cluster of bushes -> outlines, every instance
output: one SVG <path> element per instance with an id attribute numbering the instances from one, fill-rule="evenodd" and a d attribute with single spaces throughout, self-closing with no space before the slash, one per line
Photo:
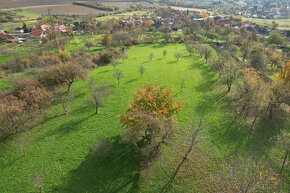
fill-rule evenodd
<path id="1" fill-rule="evenodd" d="M 17 15 L 9 12 L 0 11 L 0 23 L 3 23 L 13 21 L 14 17 L 13 16 Z"/>
<path id="2" fill-rule="evenodd" d="M 0 97 L 0 140 L 13 134 L 21 131 L 41 114 L 44 108 L 45 108 L 49 105 L 52 94 L 36 80 L 28 78 L 20 79 L 17 78 L 12 80 L 13 86 L 9 92 L 3 93 Z"/>
<path id="3" fill-rule="evenodd" d="M 106 6 L 100 3 L 94 2 L 78 1 L 74 1 L 76 2 L 72 2 L 74 3 L 72 4 L 79 5 L 83 6 L 97 9 L 107 11 L 114 11 L 119 9 L 118 7 L 110 6 Z"/>
<path id="4" fill-rule="evenodd" d="M 104 66 L 111 63 L 116 60 L 122 57 L 124 54 L 125 53 L 120 50 L 111 49 L 109 50 L 105 50 L 99 53 L 94 55 L 92 58 L 92 62 L 97 65 L 100 66 Z"/>
<path id="5" fill-rule="evenodd" d="M 38 55 L 27 56 L 19 57 L 14 60 L 11 60 L 1 65 L 1 69 L 10 72 L 22 72 L 26 69 L 35 67 L 40 68 L 57 64 L 61 63 L 59 62 L 61 61 L 59 56 L 53 53 L 45 52 L 43 52 Z"/>
<path id="6" fill-rule="evenodd" d="M 53 99 L 61 102 L 64 108 L 65 114 L 68 114 L 67 106 L 67 102 L 71 93 L 70 91 L 71 86 L 76 79 L 84 79 L 87 77 L 88 69 L 86 68 L 92 66 L 86 63 L 92 63 L 86 58 L 81 59 L 88 56 L 79 55 L 75 58 L 76 53 L 72 55 L 63 49 L 56 53 L 50 53 L 44 52 L 38 55 L 34 56 L 19 58 L 12 62 L 2 66 L 2 69 L 15 72 L 14 68 L 20 71 L 26 69 L 28 77 L 22 78 L 12 77 L 11 81 L 12 85 L 11 89 L 0 94 L 0 137 L 1 139 L 21 131 L 25 129 L 28 124 L 33 124 L 36 119 L 51 102 Z M 1 77 L 5 77 L 4 71 L 0 71 Z"/>

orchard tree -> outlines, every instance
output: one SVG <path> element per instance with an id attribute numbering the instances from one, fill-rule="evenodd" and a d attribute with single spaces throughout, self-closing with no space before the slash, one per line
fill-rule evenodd
<path id="1" fill-rule="evenodd" d="M 63 63 L 64 63 L 70 60 L 71 58 L 71 54 L 65 50 L 63 49 L 64 50 L 60 50 L 58 53 L 59 58 L 61 59 Z"/>
<path id="2" fill-rule="evenodd" d="M 115 70 L 118 65 L 118 63 L 116 62 L 112 62 L 111 65 L 114 69 Z"/>
<path id="3" fill-rule="evenodd" d="M 177 60 L 178 63 L 179 59 L 179 58 L 183 56 L 182 53 L 178 52 L 177 51 L 174 55 Z"/>
<path id="4" fill-rule="evenodd" d="M 15 145 L 15 146 L 21 150 L 24 156 L 26 156 L 26 148 L 28 145 L 28 141 L 26 136 L 22 135 L 23 136 L 19 136 L 13 141 Z"/>
<path id="5" fill-rule="evenodd" d="M 221 82 L 226 85 L 227 85 L 227 89 L 226 93 L 229 93 L 231 90 L 232 84 L 236 81 L 238 77 L 241 72 L 240 70 L 241 70 L 239 65 L 234 58 L 230 58 L 232 59 L 226 61 L 223 65 L 223 66 L 221 74 Z"/>
<path id="6" fill-rule="evenodd" d="M 101 108 L 103 104 L 107 99 L 111 92 L 110 88 L 106 85 L 107 84 L 102 83 L 98 85 L 94 79 L 90 79 L 89 82 L 88 88 L 90 92 L 90 96 L 85 102 L 89 104 L 94 105 L 96 114 L 98 114 L 98 110 L 100 106 Z"/>
<path id="7" fill-rule="evenodd" d="M 244 62 L 246 58 L 247 59 L 248 59 L 252 48 L 252 46 L 251 42 L 250 42 L 247 40 L 243 41 L 242 41 L 241 45 L 241 49 L 240 49 L 242 53 L 242 56 Z"/>
<path id="8" fill-rule="evenodd" d="M 123 62 L 123 64 L 125 60 L 128 59 L 128 55 L 126 54 L 124 54 L 122 58 Z"/>
<path id="9" fill-rule="evenodd" d="M 236 107 L 237 114 L 243 117 L 246 122 L 250 118 L 251 122 L 250 130 L 252 130 L 260 118 L 263 118 L 267 113 L 271 95 L 270 85 L 263 80 L 263 75 L 258 71 L 252 68 L 245 68 L 242 72 L 241 81 L 234 95 L 233 102 L 233 106 Z"/>
<path id="10" fill-rule="evenodd" d="M 267 39 L 267 42 L 270 44 L 282 45 L 284 44 L 284 40 L 283 37 L 281 37 L 280 33 L 278 31 L 274 31 L 274 33 L 273 31 Z"/>
<path id="11" fill-rule="evenodd" d="M 261 46 L 257 46 L 255 47 L 254 47 L 250 53 L 249 57 L 250 61 L 250 65 L 254 68 L 258 70 L 265 70 L 266 68 L 267 62 L 267 58 L 265 54 L 264 50 Z"/>
<path id="12" fill-rule="evenodd" d="M 163 50 L 163 54 L 164 60 L 167 54 L 167 50 Z"/>
<path id="13" fill-rule="evenodd" d="M 153 159 L 159 156 L 160 148 L 162 144 L 166 144 L 167 139 L 172 135 L 175 122 L 173 119 L 173 115 L 176 113 L 180 113 L 183 103 L 176 103 L 171 90 L 169 90 L 164 86 L 160 86 L 156 83 L 151 84 L 147 83 L 142 85 L 138 92 L 134 92 L 134 97 L 130 104 L 125 113 L 121 114 L 119 117 L 124 129 L 122 136 L 123 140 L 132 143 L 141 149 L 138 150 L 144 155 L 143 165 L 145 166 L 150 163 Z M 142 146 L 138 146 L 139 143 Z"/>
<path id="14" fill-rule="evenodd" d="M 151 62 L 154 56 L 155 55 L 151 52 L 149 55 L 149 62 Z"/>
<path id="15" fill-rule="evenodd" d="M 141 77 L 141 79 L 146 70 L 144 66 L 142 65 L 140 65 L 139 69 L 138 69 Z"/>
<path id="16" fill-rule="evenodd" d="M 162 26 L 160 29 L 161 32 L 164 39 L 167 44 L 171 38 L 170 31 L 171 33 L 171 28 L 168 26 Z"/>
<path id="17" fill-rule="evenodd" d="M 90 49 L 90 48 L 94 46 L 94 43 L 91 41 L 85 41 L 85 45 L 88 49 L 89 51 Z"/>
<path id="18" fill-rule="evenodd" d="M 67 92 L 69 92 L 71 87 L 71 86 L 75 80 L 75 79 L 79 78 L 83 80 L 87 79 L 87 71 L 79 64 L 75 62 L 66 62 L 68 63 L 52 66 L 47 69 L 45 74 L 42 78 L 43 85 L 44 84 L 48 86 L 46 87 L 52 87 L 62 85 L 66 85 L 67 87 Z"/>
<path id="19" fill-rule="evenodd" d="M 202 46 L 201 51 L 202 55 L 203 55 L 206 62 L 207 63 L 209 58 L 212 56 L 212 51 L 210 47 L 206 46 Z"/>
<path id="20" fill-rule="evenodd" d="M 267 57 L 270 64 L 271 64 L 272 70 L 274 67 L 278 68 L 282 68 L 283 63 L 285 62 L 285 58 L 286 58 L 283 54 L 282 52 L 277 52 L 273 49 L 270 49 L 270 48 L 266 50 Z"/>
<path id="21" fill-rule="evenodd" d="M 109 33 L 105 33 L 107 34 L 103 37 L 102 42 L 102 44 L 108 48 L 109 48 L 109 47 L 112 43 L 112 39 L 110 34 Z"/>
<path id="22" fill-rule="evenodd" d="M 120 84 L 120 80 L 124 77 L 124 75 L 122 71 L 118 69 L 116 69 L 113 75 L 113 77 L 117 79 L 118 84 Z"/>
<path id="23" fill-rule="evenodd" d="M 185 44 L 187 52 L 188 50 L 189 55 L 192 55 L 194 50 L 194 46 L 192 42 L 186 42 Z"/>
<path id="24" fill-rule="evenodd" d="M 18 92 L 17 96 L 9 95 L 1 99 L 0 100 L 0 137 L 5 137 L 18 132 L 26 126 L 29 122 L 37 117 L 37 115 L 41 114 L 43 109 L 50 104 L 51 93 L 44 88 L 41 88 L 33 86 L 28 86 Z"/>
<path id="25" fill-rule="evenodd" d="M 60 88 L 57 93 L 57 98 L 61 101 L 65 114 L 68 115 L 67 101 L 68 102 L 72 100 L 73 100 L 73 95 L 71 92 L 71 87 L 74 81 L 78 78 L 85 80 L 87 77 L 87 71 L 79 64 L 75 62 L 69 62 L 64 64 L 52 66 L 48 68 L 45 74 L 41 79 L 42 83 L 48 87 L 48 88 L 52 88 L 64 85 L 66 85 L 66 89 L 64 89 Z"/>
<path id="26" fill-rule="evenodd" d="M 26 120 L 25 108 L 26 104 L 24 101 L 18 100 L 18 98 L 10 95 L 0 100 L 0 137 L 3 138 L 12 134 L 17 133 L 19 132 L 21 127 L 25 124 Z"/>

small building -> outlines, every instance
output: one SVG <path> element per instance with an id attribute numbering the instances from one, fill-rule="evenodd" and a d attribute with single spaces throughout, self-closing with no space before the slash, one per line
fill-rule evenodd
<path id="1" fill-rule="evenodd" d="M 3 32 L 1 33 L 0 34 L 0 42 L 4 42 L 9 41 L 9 39 L 13 38 L 8 34 L 4 32 Z"/>
<path id="2" fill-rule="evenodd" d="M 10 39 L 9 42 L 12 43 L 18 43 L 19 40 L 17 39 Z"/>
<path id="3" fill-rule="evenodd" d="M 31 37 L 38 37 L 42 38 L 46 37 L 47 34 L 50 27 L 51 26 L 45 25 L 41 25 L 41 26 L 37 28 L 32 30 L 30 33 Z"/>
<path id="4" fill-rule="evenodd" d="M 15 33 L 24 33 L 24 29 L 22 27 L 19 27 L 15 28 Z"/>
<path id="5" fill-rule="evenodd" d="M 54 28 L 55 31 L 66 32 L 67 31 L 67 27 L 65 25 L 61 24 L 62 25 L 55 25 Z"/>

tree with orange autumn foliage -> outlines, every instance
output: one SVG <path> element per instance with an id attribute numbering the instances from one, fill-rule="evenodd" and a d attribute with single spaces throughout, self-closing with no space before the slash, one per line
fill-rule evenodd
<path id="1" fill-rule="evenodd" d="M 134 99 L 130 101 L 131 103 L 125 112 L 119 116 L 121 122 L 125 128 L 122 136 L 123 140 L 127 142 L 131 142 L 136 145 L 144 157 L 143 166 L 149 164 L 154 158 L 158 157 L 161 145 L 166 143 L 166 141 L 170 136 L 173 133 L 175 122 L 172 116 L 176 113 L 180 113 L 183 103 L 181 102 L 177 104 L 174 99 L 172 92 L 164 86 L 160 86 L 156 83 L 147 83 L 142 85 L 138 92 L 134 92 Z"/>

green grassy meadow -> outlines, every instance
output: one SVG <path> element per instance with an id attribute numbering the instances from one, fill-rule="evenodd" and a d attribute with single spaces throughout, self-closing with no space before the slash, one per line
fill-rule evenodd
<path id="1" fill-rule="evenodd" d="M 28 28 L 30 28 L 35 27 L 36 23 L 36 18 L 40 17 L 40 15 L 30 12 L 26 10 L 16 9 L 17 10 L 12 10 L 6 11 L 4 12 L 9 12 L 15 15 L 15 17 L 13 21 L 4 23 L 1 23 L 1 27 L 7 31 L 11 33 L 13 33 L 16 27 L 22 26 L 24 22 L 25 22 Z M 0 12 L 1 14 L 1 10 Z"/>
<path id="2" fill-rule="evenodd" d="M 137 191 L 136 186 L 137 179 L 135 175 L 139 157 L 131 147 L 120 143 L 119 136 L 122 130 L 117 115 L 124 112 L 133 96 L 132 92 L 137 90 L 142 83 L 158 81 L 162 85 L 166 85 L 171 89 L 177 101 L 184 101 L 183 112 L 175 117 L 182 125 L 192 118 L 199 102 L 203 100 L 203 90 L 199 86 L 200 81 L 210 81 L 215 78 L 198 56 L 188 56 L 184 44 L 154 45 L 141 45 L 133 47 L 128 51 L 128 59 L 123 63 L 121 59 L 117 68 L 123 70 L 124 76 L 119 86 L 112 76 L 114 69 L 111 65 L 98 68 L 89 74 L 89 78 L 94 78 L 99 82 L 107 82 L 113 89 L 113 93 L 101 109 L 98 115 L 94 115 L 94 107 L 85 105 L 84 101 L 88 95 L 88 81 L 77 81 L 73 86 L 75 98 L 69 105 L 70 116 L 65 116 L 60 104 L 55 104 L 45 112 L 43 119 L 33 126 L 29 131 L 16 135 L 5 141 L 0 143 L 0 190 L 4 192 L 39 192 L 38 188 L 32 185 L 31 178 L 36 175 L 44 177 L 43 192 L 120 192 Z M 94 156 L 90 149 L 94 142 L 102 138 L 107 138 L 113 146 L 112 150 L 103 158 Z M 15 144 L 15 140 L 22 137 L 27 138 L 26 157 Z M 145 66 L 146 71 L 142 79 L 137 69 L 141 64 Z M 173 54 L 177 51 L 181 52 L 185 55 L 177 61 Z M 180 83 L 183 78 L 185 86 L 181 93 L 180 89 Z M 153 61 L 149 62 L 149 55 L 152 51 L 154 55 Z M 167 49 L 167 57 L 163 59 L 162 52 Z M 148 192 L 147 188 L 141 188 L 140 192 Z"/>
<path id="3" fill-rule="evenodd" d="M 111 15 L 110 15 L 99 17 L 96 18 L 96 21 L 104 21 L 112 19 L 116 19 L 125 18 L 123 17 L 127 18 L 134 15 L 140 16 L 145 15 L 149 13 L 148 11 L 133 11 L 131 12 L 127 12 L 119 14 Z"/>

